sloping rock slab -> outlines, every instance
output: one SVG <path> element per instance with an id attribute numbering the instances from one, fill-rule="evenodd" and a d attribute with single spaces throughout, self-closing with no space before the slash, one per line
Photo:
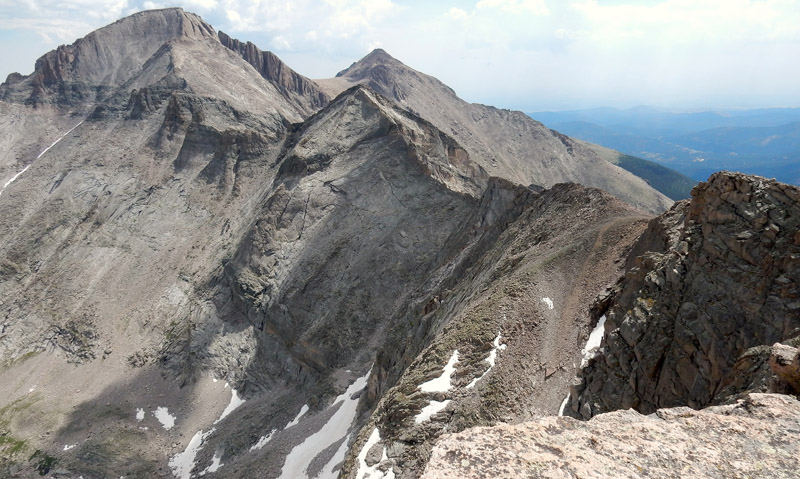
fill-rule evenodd
<path id="1" fill-rule="evenodd" d="M 565 417 L 547 417 L 523 424 L 476 428 L 443 437 L 434 448 L 432 457 L 422 478 L 427 479 L 450 478 L 606 478 L 674 477 L 710 478 L 796 478 L 800 466 L 800 402 L 790 396 L 771 394 L 751 394 L 734 405 L 717 406 L 698 411 L 684 407 L 661 409 L 648 417 L 631 410 L 600 414 L 586 423 Z"/>

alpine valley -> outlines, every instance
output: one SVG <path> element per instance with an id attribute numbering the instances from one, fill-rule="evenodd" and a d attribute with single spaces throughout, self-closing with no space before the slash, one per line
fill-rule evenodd
<path id="1" fill-rule="evenodd" d="M 207 478 L 628 477 L 797 477 L 800 459 L 800 188 L 764 178 L 720 171 L 692 189 L 691 198 L 675 202 L 651 186 L 659 183 L 621 168 L 621 153 L 565 136 L 518 112 L 464 102 L 447 86 L 377 49 L 330 79 L 312 80 L 294 71 L 273 54 L 217 31 L 198 16 L 176 8 L 136 13 L 40 57 L 31 75 L 10 74 L 0 91 L 0 477 L 105 478 Z"/>

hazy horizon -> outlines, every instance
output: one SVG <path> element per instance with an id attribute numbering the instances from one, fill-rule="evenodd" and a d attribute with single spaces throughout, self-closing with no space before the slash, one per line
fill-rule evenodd
<path id="1" fill-rule="evenodd" d="M 437 2 L 378 0 L 321 0 L 245 2 L 237 0 L 182 0 L 169 4 L 149 1 L 101 0 L 90 4 L 82 0 L 29 0 L 21 4 L 0 0 L 0 80 L 12 72 L 31 74 L 36 59 L 61 44 L 67 44 L 122 17 L 144 9 L 177 6 L 198 14 L 216 29 L 275 53 L 296 71 L 311 78 L 331 77 L 378 46 L 411 67 L 440 79 L 465 100 L 529 112 L 574 110 L 607 107 L 623 109 L 645 105 L 676 112 L 800 107 L 800 94 L 795 84 L 800 68 L 790 59 L 800 57 L 800 3 L 783 0 L 671 0 L 659 1 L 625 0 L 484 0 Z"/>

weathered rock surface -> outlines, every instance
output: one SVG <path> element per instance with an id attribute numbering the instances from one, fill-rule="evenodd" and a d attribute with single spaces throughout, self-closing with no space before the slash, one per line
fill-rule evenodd
<path id="1" fill-rule="evenodd" d="M 750 394 L 734 405 L 716 406 L 697 411 L 684 407 L 661 409 L 648 417 L 631 410 L 601 414 L 585 422 L 563 417 L 549 417 L 521 424 L 469 429 L 463 432 L 444 436 L 436 445 L 422 479 L 459 478 L 625 478 L 658 477 L 724 478 L 741 477 L 766 478 L 795 478 L 800 467 L 800 442 L 796 439 L 800 430 L 800 402 L 790 396 L 767 394 Z"/>
<path id="2" fill-rule="evenodd" d="M 634 249 L 624 281 L 607 314 L 602 354 L 589 364 L 572 391 L 571 414 L 586 418 L 609 410 L 633 408 L 647 414 L 660 407 L 687 405 L 698 408 L 720 403 L 742 391 L 766 390 L 768 380 L 758 372 L 768 355 L 756 362 L 757 348 L 800 336 L 800 236 L 800 188 L 761 178 L 720 171 L 694 189 L 691 201 L 680 202 L 669 213 L 654 219 Z"/>
<path id="3" fill-rule="evenodd" d="M 295 103 L 304 106 L 308 114 L 313 113 L 328 104 L 332 98 L 320 90 L 317 84 L 294 71 L 275 55 L 271 52 L 261 50 L 250 42 L 244 43 L 220 31 L 218 34 L 220 42 L 226 47 L 238 53 L 266 79 L 279 86 L 281 92 Z"/>
<path id="4" fill-rule="evenodd" d="M 436 79 L 408 67 L 378 48 L 331 79 L 315 81 L 332 96 L 354 84 L 365 84 L 375 91 L 394 100 L 401 106 L 433 123 L 439 129 L 456 139 L 469 153 L 472 159 L 494 176 L 502 177 L 518 184 L 548 187 L 564 182 L 574 182 L 603 189 L 637 208 L 653 213 L 661 213 L 672 204 L 671 200 L 652 188 L 643 180 L 604 159 L 598 152 L 582 143 L 549 129 L 521 112 L 468 103 L 458 98 L 454 91 Z"/>
<path id="5" fill-rule="evenodd" d="M 792 392 L 796 394 L 800 394 L 800 349 L 786 345 L 777 343 L 772 347 L 769 360 L 769 364 L 772 371 L 778 376 L 779 380 L 789 386 Z"/>

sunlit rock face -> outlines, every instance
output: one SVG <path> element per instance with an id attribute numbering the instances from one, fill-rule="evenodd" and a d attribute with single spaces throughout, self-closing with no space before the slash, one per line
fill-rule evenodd
<path id="1" fill-rule="evenodd" d="M 443 437 L 434 448 L 432 458 L 422 477 L 428 479 L 459 477 L 467 479 L 489 477 L 505 478 L 530 477 L 614 477 L 623 478 L 687 476 L 709 478 L 721 478 L 748 475 L 756 477 L 792 478 L 796 473 L 800 450 L 792 434 L 800 415 L 800 402 L 789 396 L 753 393 L 732 405 L 716 406 L 698 411 L 685 407 L 662 409 L 647 417 L 631 410 L 601 414 L 584 423 L 571 418 L 549 417 L 521 424 L 472 429 Z"/>

